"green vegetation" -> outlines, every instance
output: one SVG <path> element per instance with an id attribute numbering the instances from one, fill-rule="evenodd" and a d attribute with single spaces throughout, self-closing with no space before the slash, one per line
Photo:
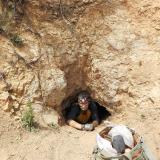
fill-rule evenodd
<path id="1" fill-rule="evenodd" d="M 19 25 L 23 18 L 24 12 L 24 8 L 25 0 L 0 0 L 0 34 L 5 37 L 9 39 L 16 47 L 19 47 L 23 45 L 23 43 L 22 39 L 18 34 L 14 34 L 16 30 L 17 33 L 18 24 Z"/>
<path id="2" fill-rule="evenodd" d="M 23 45 L 23 41 L 21 37 L 18 36 L 20 35 L 14 34 L 12 36 L 11 34 L 10 40 L 14 46 L 18 46 L 19 47 Z"/>
<path id="3" fill-rule="evenodd" d="M 59 125 L 57 124 L 51 123 L 49 126 L 56 130 L 59 130 Z"/>
<path id="4" fill-rule="evenodd" d="M 32 132 L 34 128 L 35 130 L 34 121 L 34 116 L 33 112 L 32 103 L 30 102 L 28 102 L 26 111 L 24 113 L 22 116 L 21 120 L 22 122 L 22 126 L 26 129 L 31 132 L 31 130 Z"/>
<path id="5" fill-rule="evenodd" d="M 59 133 L 60 129 L 60 128 L 58 124 L 51 123 L 49 126 L 55 131 L 58 131 Z"/>

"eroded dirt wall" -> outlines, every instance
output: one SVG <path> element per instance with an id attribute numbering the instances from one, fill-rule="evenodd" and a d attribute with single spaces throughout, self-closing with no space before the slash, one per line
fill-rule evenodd
<path id="1" fill-rule="evenodd" d="M 94 98 L 104 105 L 109 107 L 113 110 L 119 108 L 124 110 L 128 107 L 143 108 L 159 106 L 160 99 L 159 94 L 160 77 L 159 70 L 160 49 L 159 46 L 159 3 L 150 1 L 131 1 L 127 0 L 111 1 L 102 0 L 94 1 L 70 1 L 72 0 L 64 1 L 49 0 L 47 1 L 35 0 L 33 1 L 21 1 L 21 6 L 24 9 L 22 13 L 17 9 L 19 11 L 16 16 L 18 21 L 18 23 L 13 23 L 13 27 L 7 28 L 6 25 L 11 25 L 4 23 L 1 27 L 3 34 L 0 35 L 0 71 L 1 79 L 0 83 L 1 91 L 1 105 L 4 110 L 15 112 L 19 109 L 21 105 L 25 104 L 30 100 L 34 102 L 55 107 L 59 106 L 64 97 L 65 97 L 75 89 L 80 87 L 85 88 L 89 88 L 92 92 Z M 13 33 L 19 36 L 23 41 L 23 45 L 19 47 L 11 42 L 10 37 Z M 3 11 L 1 6 L 1 16 Z"/>

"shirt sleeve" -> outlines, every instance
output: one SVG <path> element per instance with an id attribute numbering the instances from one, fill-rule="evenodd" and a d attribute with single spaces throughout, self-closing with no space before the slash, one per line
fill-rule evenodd
<path id="1" fill-rule="evenodd" d="M 72 109 L 68 112 L 67 116 L 67 120 L 75 120 L 79 113 L 79 109 L 77 105 L 74 105 L 70 108 Z"/>
<path id="2" fill-rule="evenodd" d="M 98 110 L 97 107 L 96 103 L 92 102 L 90 104 L 91 113 L 92 113 L 91 117 L 92 121 L 98 121 L 99 122 Z"/>

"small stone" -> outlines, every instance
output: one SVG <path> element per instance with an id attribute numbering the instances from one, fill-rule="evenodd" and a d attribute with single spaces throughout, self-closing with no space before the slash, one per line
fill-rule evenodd
<path id="1" fill-rule="evenodd" d="M 8 102 L 3 106 L 3 110 L 6 112 L 10 111 L 11 108 L 9 102 Z"/>
<path id="2" fill-rule="evenodd" d="M 17 129 L 20 129 L 21 127 L 22 126 L 17 126 Z"/>
<path id="3" fill-rule="evenodd" d="M 57 115 L 56 111 L 50 111 L 43 113 L 43 115 L 42 116 L 44 121 L 47 125 L 51 125 L 54 124 L 54 125 L 58 124 L 58 113 Z"/>
<path id="4" fill-rule="evenodd" d="M 11 114 L 15 112 L 13 108 L 10 110 Z"/>
<path id="5" fill-rule="evenodd" d="M 88 0 L 83 0 L 83 3 L 88 3 L 90 1 Z"/>
<path id="6" fill-rule="evenodd" d="M 132 22 L 132 19 L 129 18 L 125 21 L 129 22 Z"/>
<path id="7" fill-rule="evenodd" d="M 84 2 L 85 4 L 94 2 L 94 0 L 83 0 L 83 4 Z"/>
<path id="8" fill-rule="evenodd" d="M 11 98 L 14 100 L 18 99 L 13 95 L 11 95 Z"/>
<path id="9" fill-rule="evenodd" d="M 19 108 L 19 103 L 17 102 L 14 103 L 14 108 L 17 109 Z"/>
<path id="10" fill-rule="evenodd" d="M 4 92 L 0 94 L 0 100 L 7 101 L 7 100 L 9 97 L 10 96 L 8 92 Z"/>
<path id="11" fill-rule="evenodd" d="M 34 114 L 35 113 L 41 113 L 43 110 L 43 106 L 42 105 L 37 103 L 33 103 L 32 106 Z"/>
<path id="12" fill-rule="evenodd" d="M 16 120 L 20 120 L 20 117 L 19 116 L 15 116 L 14 119 L 14 120 L 18 121 Z"/>

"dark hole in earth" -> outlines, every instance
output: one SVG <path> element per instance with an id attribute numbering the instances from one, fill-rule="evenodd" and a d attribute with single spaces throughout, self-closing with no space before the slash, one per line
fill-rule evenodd
<path id="1" fill-rule="evenodd" d="M 66 120 L 66 118 L 68 113 L 71 109 L 71 107 L 73 104 L 78 102 L 78 97 L 79 93 L 84 92 L 90 96 L 90 94 L 87 90 L 83 90 L 79 89 L 75 91 L 70 95 L 62 101 L 61 106 L 61 118 L 63 119 L 63 123 L 66 123 L 67 118 Z M 91 98 L 91 102 L 92 101 L 96 104 L 97 108 L 100 121 L 100 123 L 104 120 L 110 116 L 111 116 L 111 114 L 107 109 L 107 108 L 98 103 L 98 102 L 90 97 Z"/>
<path id="2" fill-rule="evenodd" d="M 98 109 L 98 113 L 100 121 L 100 123 L 104 120 L 110 116 L 111 116 L 111 113 L 106 109 L 107 108 L 103 106 L 98 103 L 99 102 L 94 101 L 96 104 Z"/>

